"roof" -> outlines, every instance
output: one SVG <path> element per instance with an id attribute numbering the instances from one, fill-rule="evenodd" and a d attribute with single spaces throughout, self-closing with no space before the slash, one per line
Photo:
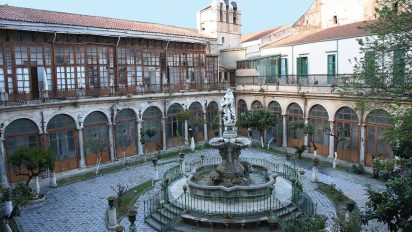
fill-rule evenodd
<path id="1" fill-rule="evenodd" d="M 159 24 L 117 19 L 105 17 L 84 15 L 78 14 L 60 12 L 27 8 L 17 7 L 5 5 L 0 5 L 0 19 L 18 22 L 38 23 L 58 25 L 63 25 L 79 27 L 85 27 L 103 29 L 108 29 L 124 31 L 131 31 L 147 33 L 171 35 L 200 38 L 208 38 L 191 29 L 178 27 Z"/>
<path id="2" fill-rule="evenodd" d="M 242 43 L 249 42 L 261 39 L 271 34 L 284 29 L 285 28 L 289 26 L 277 26 L 266 30 L 255 32 L 245 35 L 242 36 Z"/>
<path id="3" fill-rule="evenodd" d="M 369 35 L 371 33 L 360 28 L 371 24 L 375 22 L 375 20 L 369 20 L 371 21 L 366 21 L 349 24 L 325 29 L 306 31 L 295 34 L 288 37 L 275 42 L 264 47 L 267 48 L 271 48 L 288 45 L 310 43 L 338 39 L 359 37 Z"/>

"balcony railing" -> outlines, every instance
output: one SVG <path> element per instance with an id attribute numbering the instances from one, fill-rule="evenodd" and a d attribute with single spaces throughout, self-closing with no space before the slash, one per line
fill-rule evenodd
<path id="1" fill-rule="evenodd" d="M 156 93 L 165 93 L 186 92 L 205 91 L 224 90 L 229 87 L 230 83 L 187 83 L 165 84 L 138 85 L 130 87 L 125 86 L 109 87 L 87 88 L 74 89 L 68 90 L 46 91 L 36 94 L 25 92 L 18 92 L 8 93 L 0 92 L 0 106 L 11 106 L 33 104 L 39 104 L 57 102 L 68 100 L 83 99 L 106 97 L 126 96 L 131 97 L 135 95 L 140 95 Z"/>
<path id="2" fill-rule="evenodd" d="M 238 85 L 268 85 L 291 86 L 314 87 L 337 87 L 341 86 L 344 81 L 351 77 L 351 74 L 337 74 L 333 75 L 321 74 L 315 74 L 313 75 L 296 75 L 274 76 L 237 76 L 236 81 Z"/>

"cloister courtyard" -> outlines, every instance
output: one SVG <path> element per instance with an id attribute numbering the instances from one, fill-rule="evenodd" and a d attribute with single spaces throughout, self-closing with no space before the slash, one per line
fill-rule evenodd
<path id="1" fill-rule="evenodd" d="M 106 198 L 116 194 L 111 187 L 122 183 L 130 188 L 153 179 L 155 174 L 152 162 L 148 162 L 135 166 L 128 166 L 111 173 L 99 175 L 86 180 L 69 183 L 53 188 L 43 189 L 47 201 L 32 204 L 23 208 L 21 217 L 17 218 L 18 225 L 25 232 L 85 231 L 95 232 L 107 231 L 106 214 L 108 207 Z M 346 196 L 354 201 L 361 211 L 368 199 L 365 186 L 370 185 L 377 190 L 385 188 L 383 182 L 371 178 L 366 175 L 358 175 L 345 171 L 341 168 L 333 169 L 331 164 L 321 164 L 319 172 L 319 183 L 311 183 L 311 172 L 312 164 L 304 161 L 290 159 L 289 164 L 295 166 L 306 173 L 301 178 L 303 185 L 303 191 L 309 195 L 315 205 L 315 213 L 325 216 L 327 228 L 332 228 L 333 219 L 337 214 L 337 208 L 333 202 L 328 196 L 317 189 L 320 183 L 332 184 Z M 154 191 L 159 188 L 159 180 L 154 188 L 150 189 L 138 198 L 136 202 L 137 212 L 136 226 L 138 231 L 156 231 L 144 222 L 143 201 L 151 196 Z M 249 148 L 241 153 L 241 158 L 259 158 L 283 165 L 286 161 L 285 155 Z M 218 158 L 218 150 L 204 149 L 186 155 L 185 162 L 188 164 L 203 157 L 206 159 L 211 158 Z M 174 157 L 158 161 L 160 178 L 166 170 L 179 163 L 179 158 Z M 386 227 L 376 223 L 370 223 L 365 227 L 366 231 L 386 231 Z M 126 217 L 121 220 L 120 224 L 127 228 L 131 225 Z M 122 161 L 118 161 L 117 165 L 123 166 Z"/>

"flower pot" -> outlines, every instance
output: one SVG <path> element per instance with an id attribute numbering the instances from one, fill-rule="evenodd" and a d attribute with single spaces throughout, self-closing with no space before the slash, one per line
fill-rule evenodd
<path id="1" fill-rule="evenodd" d="M 354 210 L 356 204 L 357 203 L 353 201 L 349 201 L 348 203 L 347 201 L 347 206 L 346 206 L 348 211 L 351 212 Z"/>
<path id="2" fill-rule="evenodd" d="M 136 220 L 136 216 L 137 214 L 136 210 L 130 210 L 128 213 L 128 218 L 130 223 L 133 224 L 134 224 Z"/>
<path id="3" fill-rule="evenodd" d="M 124 227 L 119 225 L 120 226 L 115 227 L 115 231 L 118 232 L 124 232 L 125 228 Z"/>
<path id="4" fill-rule="evenodd" d="M 107 198 L 109 207 L 111 210 L 114 206 L 115 200 L 116 198 L 113 196 L 110 196 Z"/>

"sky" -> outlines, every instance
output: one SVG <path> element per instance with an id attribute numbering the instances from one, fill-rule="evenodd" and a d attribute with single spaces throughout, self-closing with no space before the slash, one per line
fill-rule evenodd
<path id="1" fill-rule="evenodd" d="M 7 4 L 12 6 L 16 6 L 74 13 L 108 17 L 138 21 L 158 23 L 190 28 L 196 28 L 196 12 L 210 4 L 213 0 L 111 0 L 0 0 L 0 4 Z M 238 6 L 242 15 L 242 33 L 245 34 L 266 29 L 280 25 L 292 24 L 306 11 L 314 0 L 237 0 Z"/>

